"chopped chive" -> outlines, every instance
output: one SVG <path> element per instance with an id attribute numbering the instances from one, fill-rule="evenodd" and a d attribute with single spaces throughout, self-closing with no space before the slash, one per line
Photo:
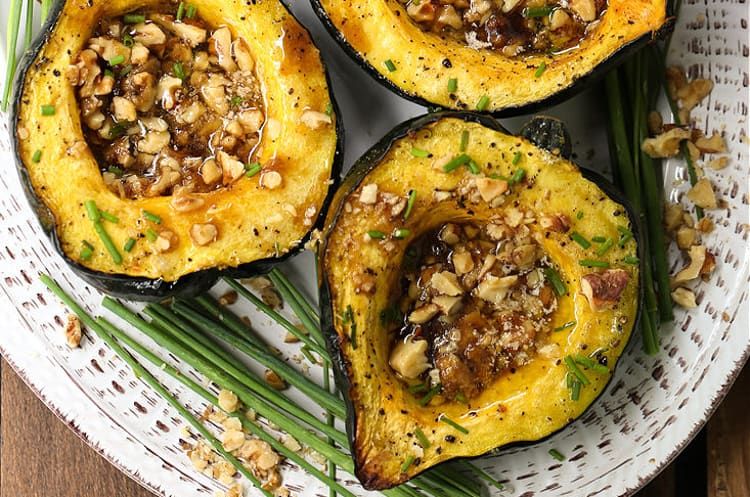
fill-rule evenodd
<path id="1" fill-rule="evenodd" d="M 536 18 L 548 16 L 552 11 L 554 7 L 548 6 L 542 7 L 528 7 L 523 9 L 522 14 L 523 17 L 528 19 L 531 18 Z"/>
<path id="2" fill-rule="evenodd" d="M 92 257 L 93 253 L 93 249 L 88 246 L 84 246 L 81 250 L 79 254 L 79 258 L 84 261 L 88 260 Z"/>
<path id="3" fill-rule="evenodd" d="M 243 103 L 243 98 L 239 96 L 233 96 L 230 101 L 231 106 L 234 106 L 232 107 L 238 106 Z"/>
<path id="4" fill-rule="evenodd" d="M 126 60 L 124 55 L 120 54 L 115 56 L 108 60 L 109 65 L 111 66 L 115 66 L 121 64 Z"/>
<path id="5" fill-rule="evenodd" d="M 556 449 L 552 448 L 548 452 L 553 458 L 559 461 L 564 461 L 565 457 Z"/>
<path id="6" fill-rule="evenodd" d="M 120 168 L 116 166 L 109 166 L 107 171 L 117 176 L 121 176 L 123 174 L 123 170 Z"/>
<path id="7" fill-rule="evenodd" d="M 104 76 L 114 78 L 115 76 L 114 72 L 110 69 L 105 69 L 104 72 Z"/>
<path id="8" fill-rule="evenodd" d="M 549 281 L 553 288 L 553 289 L 558 296 L 563 296 L 567 294 L 567 288 L 565 284 L 556 269 L 551 267 L 546 267 L 543 271 L 546 280 Z"/>
<path id="9" fill-rule="evenodd" d="M 614 243 L 614 242 L 613 238 L 608 238 L 598 249 L 596 252 L 598 256 L 602 256 L 605 253 L 611 248 Z"/>
<path id="10" fill-rule="evenodd" d="M 579 233 L 577 232 L 572 232 L 570 236 L 570 238 L 582 247 L 582 248 L 587 249 L 591 246 L 591 243 L 584 237 Z"/>
<path id="11" fill-rule="evenodd" d="M 471 159 L 467 154 L 462 154 L 450 160 L 443 168 L 444 172 L 448 173 L 469 162 Z"/>
<path id="12" fill-rule="evenodd" d="M 197 9 L 195 5 L 189 4 L 186 10 L 186 17 L 192 20 L 195 16 L 196 12 Z"/>
<path id="13" fill-rule="evenodd" d="M 130 48 L 134 45 L 134 41 L 133 37 L 130 34 L 126 33 L 123 36 L 123 43 L 126 47 Z"/>
<path id="14" fill-rule="evenodd" d="M 640 261 L 638 257 L 634 256 L 627 256 L 623 258 L 623 261 L 628 264 L 634 264 L 632 265 L 639 264 Z"/>
<path id="15" fill-rule="evenodd" d="M 124 251 L 129 253 L 133 248 L 136 242 L 135 238 L 130 237 L 125 243 L 123 247 Z"/>
<path id="16" fill-rule="evenodd" d="M 84 205 L 89 217 L 93 221 L 99 221 L 101 217 L 100 211 L 98 209 L 94 200 L 86 200 Z"/>
<path id="17" fill-rule="evenodd" d="M 572 382 L 571 391 L 571 400 L 578 401 L 580 396 L 581 382 L 576 379 L 575 378 Z"/>
<path id="18" fill-rule="evenodd" d="M 126 65 L 119 73 L 119 77 L 123 78 L 133 70 L 133 65 Z"/>
<path id="19" fill-rule="evenodd" d="M 474 160 L 470 160 L 467 164 L 467 166 L 471 173 L 476 175 L 481 173 L 481 170 Z"/>
<path id="20" fill-rule="evenodd" d="M 575 321 L 570 321 L 563 324 L 553 329 L 554 332 L 562 331 L 568 328 L 575 326 L 577 322 L 574 320 Z"/>
<path id="21" fill-rule="evenodd" d="M 457 79 L 455 78 L 450 78 L 447 84 L 447 88 L 448 92 L 453 93 L 457 90 Z"/>
<path id="22" fill-rule="evenodd" d="M 409 195 L 403 218 L 405 220 L 409 217 L 413 209 L 416 197 L 416 190 L 411 190 L 409 191 Z"/>
<path id="23" fill-rule="evenodd" d="M 465 152 L 468 146 L 469 132 L 468 130 L 463 130 L 462 133 L 460 141 L 460 146 L 459 148 L 460 152 Z"/>
<path id="24" fill-rule="evenodd" d="M 418 383 L 408 387 L 408 390 L 413 393 L 420 393 L 428 390 L 428 385 L 424 383 Z"/>
<path id="25" fill-rule="evenodd" d="M 519 151 L 515 152 L 515 153 L 511 162 L 514 166 L 518 165 L 522 156 L 521 152 Z"/>
<path id="26" fill-rule="evenodd" d="M 180 2 L 178 6 L 178 7 L 176 15 L 176 20 L 181 21 L 184 15 L 185 7 L 185 6 L 184 2 Z"/>
<path id="27" fill-rule="evenodd" d="M 156 224 L 160 224 L 162 221 L 161 217 L 146 210 L 143 210 L 142 213 L 145 218 L 150 221 Z"/>
<path id="28" fill-rule="evenodd" d="M 83 240 L 81 244 L 85 247 L 83 248 L 87 248 L 93 251 L 94 250 L 94 246 L 89 242 L 87 240 Z"/>
<path id="29" fill-rule="evenodd" d="M 426 158 L 430 156 L 430 153 L 424 150 L 414 147 L 412 147 L 410 152 L 412 156 L 423 158 Z"/>
<path id="30" fill-rule="evenodd" d="M 541 77 L 544 72 L 546 69 L 547 65 L 545 61 L 542 61 L 540 65 L 538 67 L 534 75 L 537 78 Z"/>
<path id="31" fill-rule="evenodd" d="M 606 261 L 592 260 L 584 259 L 579 261 L 580 266 L 587 267 L 608 268 L 610 267 L 610 263 Z"/>
<path id="32" fill-rule="evenodd" d="M 93 222 L 94 228 L 112 258 L 113 262 L 116 264 L 122 264 L 122 257 L 108 234 L 99 220 Z"/>
<path id="33" fill-rule="evenodd" d="M 136 24 L 145 22 L 145 15 L 139 14 L 125 14 L 123 17 L 123 21 L 127 24 Z"/>
<path id="34" fill-rule="evenodd" d="M 564 359 L 566 365 L 568 369 L 577 379 L 584 387 L 590 384 L 590 380 L 586 376 L 578 367 L 573 359 L 570 355 L 566 355 Z"/>
<path id="35" fill-rule="evenodd" d="M 407 229 L 403 228 L 399 228 L 394 231 L 393 236 L 396 239 L 403 239 L 409 236 L 411 232 Z"/>
<path id="36" fill-rule="evenodd" d="M 386 237 L 386 233 L 381 231 L 375 230 L 369 230 L 367 233 L 370 238 L 375 239 L 385 239 Z"/>
<path id="37" fill-rule="evenodd" d="M 152 228 L 148 228 L 145 233 L 145 234 L 147 238 L 150 242 L 154 242 L 158 239 L 158 235 L 156 231 Z"/>
<path id="38" fill-rule="evenodd" d="M 55 114 L 55 106 L 53 105 L 42 105 L 41 108 L 41 114 L 44 116 L 51 116 Z"/>
<path id="39" fill-rule="evenodd" d="M 181 80 L 183 81 L 186 79 L 186 75 L 182 64 L 179 60 L 173 64 L 172 70 L 175 76 Z M 233 97 L 232 102 L 234 102 L 234 98 Z"/>
<path id="40" fill-rule="evenodd" d="M 574 359 L 576 363 L 599 374 L 605 374 L 609 373 L 609 369 L 605 366 L 597 362 L 589 357 L 584 356 L 580 354 L 577 354 Z"/>
<path id="41" fill-rule="evenodd" d="M 465 395 L 461 392 L 457 392 L 455 395 L 455 399 L 459 402 L 464 404 L 468 403 L 468 400 Z"/>
<path id="42" fill-rule="evenodd" d="M 572 388 L 574 381 L 578 381 L 574 378 L 576 377 L 569 372 L 567 372 L 566 375 L 566 385 L 568 389 Z"/>
<path id="43" fill-rule="evenodd" d="M 476 105 L 476 110 L 483 111 L 487 109 L 489 104 L 490 100 L 489 96 L 485 95 L 480 98 Z"/>
<path id="44" fill-rule="evenodd" d="M 627 242 L 633 238 L 632 235 L 622 235 L 618 241 L 618 246 L 620 247 L 624 247 Z"/>
<path id="45" fill-rule="evenodd" d="M 418 426 L 416 429 L 415 427 L 414 433 L 419 442 L 423 449 L 425 449 L 430 448 L 431 444 L 429 440 L 424 433 Z"/>
<path id="46" fill-rule="evenodd" d="M 457 430 L 465 434 L 468 434 L 469 432 L 467 429 L 457 423 L 446 416 L 442 415 L 439 420 L 451 426 Z"/>
<path id="47" fill-rule="evenodd" d="M 387 59 L 384 63 L 389 72 L 393 72 L 396 70 L 396 66 L 395 65 L 391 59 Z"/>
<path id="48" fill-rule="evenodd" d="M 519 183 L 524 177 L 526 172 L 524 168 L 518 168 L 514 173 L 512 177 L 511 178 L 511 182 L 514 184 Z"/>
<path id="49" fill-rule="evenodd" d="M 618 225 L 616 228 L 619 232 L 626 236 L 632 237 L 633 235 L 633 233 L 629 230 L 623 226 Z"/>
<path id="50" fill-rule="evenodd" d="M 245 173 L 247 177 L 252 177 L 259 173 L 262 169 L 260 163 L 258 162 L 255 162 L 248 164 L 245 166 L 246 172 L 247 173 Z"/>
<path id="51" fill-rule="evenodd" d="M 401 467 L 401 472 L 403 473 L 407 471 L 415 459 L 413 455 L 410 455 L 404 462 Z"/>
<path id="52" fill-rule="evenodd" d="M 592 237 L 591 241 L 598 243 L 604 243 L 607 239 L 604 237 L 600 236 L 599 236 Z"/>
<path id="53" fill-rule="evenodd" d="M 333 111 L 333 105 L 329 102 L 326 106 L 324 113 L 329 116 L 331 116 Z"/>
<path id="54" fill-rule="evenodd" d="M 101 218 L 107 221 L 115 224 L 119 223 L 119 218 L 116 216 L 112 214 L 105 211 L 99 211 Z"/>
<path id="55" fill-rule="evenodd" d="M 440 392 L 442 388 L 442 384 L 438 384 L 431 389 L 421 398 L 419 402 L 421 406 L 426 406 L 432 399 L 436 395 Z"/>
<path id="56" fill-rule="evenodd" d="M 300 349 L 300 351 L 311 364 L 318 364 L 318 362 L 312 354 L 312 353 L 307 345 L 303 345 Z"/>
<path id="57" fill-rule="evenodd" d="M 36 149 L 31 158 L 31 160 L 33 163 L 37 163 L 39 162 L 41 158 L 42 152 L 40 149 Z"/>
<path id="58" fill-rule="evenodd" d="M 584 215 L 583 211 L 578 211 L 576 215 L 577 219 L 582 219 Z"/>
<path id="59" fill-rule="evenodd" d="M 356 331 L 357 331 L 356 324 L 354 317 L 354 313 L 351 305 L 347 305 L 346 314 L 346 322 L 350 324 L 350 333 L 349 337 L 352 349 L 356 350 L 358 345 Z"/>

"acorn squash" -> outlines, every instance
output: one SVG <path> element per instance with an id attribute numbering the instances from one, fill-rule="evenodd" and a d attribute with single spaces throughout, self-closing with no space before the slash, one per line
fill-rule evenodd
<path id="1" fill-rule="evenodd" d="M 19 174 L 40 222 L 64 258 L 82 278 L 107 292 L 140 300 L 175 294 L 194 294 L 212 285 L 220 272 L 242 275 L 258 272 L 299 249 L 322 218 L 341 163 L 340 124 L 321 57 L 310 36 L 280 1 L 208 0 L 193 3 L 158 0 L 71 0 L 55 2 L 44 31 L 20 65 L 11 117 L 12 138 Z M 184 184 L 159 186 L 156 194 L 143 194 L 157 188 L 152 163 L 172 165 L 191 153 L 192 169 L 182 168 L 183 179 L 203 184 L 203 188 L 186 188 Z M 189 128 L 180 129 L 180 144 L 173 123 L 194 122 L 215 108 L 226 113 L 200 122 L 223 141 L 209 142 L 207 156 L 193 150 L 200 134 Z M 140 106 L 184 109 L 178 117 L 153 115 L 142 118 Z M 140 88 L 128 78 L 137 73 L 147 81 L 147 65 L 159 82 Z M 133 164 L 133 155 L 147 164 L 140 177 L 121 170 Z M 217 142 L 244 151 L 236 157 L 216 152 Z M 118 156 L 118 148 L 106 141 L 122 136 L 126 153 Z M 98 100 L 92 111 L 84 98 L 85 85 Z M 246 105 L 247 94 L 257 99 L 259 110 Z M 161 61 L 161 57 L 177 57 L 176 62 Z M 251 112 L 242 120 L 243 105 Z M 247 132 L 246 121 L 256 129 Z M 144 94 L 156 102 L 143 101 Z"/>
<path id="2" fill-rule="evenodd" d="M 318 257 L 321 315 L 339 385 L 348 402 L 348 431 L 357 475 L 367 489 L 388 489 L 449 458 L 480 455 L 507 444 L 540 440 L 576 419 L 602 393 L 637 321 L 640 297 L 637 231 L 633 219 L 615 191 L 604 179 L 581 170 L 558 153 L 567 139 L 550 140 L 550 131 L 560 126 L 545 119 L 525 128 L 525 135 L 552 145 L 552 152 L 506 132 L 493 118 L 469 113 L 445 112 L 419 117 L 401 124 L 360 158 L 346 176 L 330 208 Z"/>
<path id="3" fill-rule="evenodd" d="M 512 115 L 526 113 L 560 102 L 583 88 L 588 80 L 602 75 L 626 54 L 641 46 L 672 25 L 668 0 L 610 0 L 606 2 L 580 0 L 568 2 L 521 2 L 510 0 L 497 2 L 432 0 L 428 1 L 398 0 L 353 1 L 349 0 L 312 0 L 314 8 L 332 35 L 349 55 L 382 84 L 404 97 L 426 106 L 438 106 L 446 109 L 475 110 L 502 115 Z M 580 33 L 561 47 L 549 42 L 568 30 L 564 22 L 577 21 Z M 540 36 L 536 29 L 550 31 L 550 36 Z M 597 5 L 599 14 L 585 12 Z M 504 46 L 496 46 L 498 39 L 503 40 Z M 539 45 L 539 38 L 547 40 L 546 44 Z M 591 4 L 589 9 L 576 4 Z"/>

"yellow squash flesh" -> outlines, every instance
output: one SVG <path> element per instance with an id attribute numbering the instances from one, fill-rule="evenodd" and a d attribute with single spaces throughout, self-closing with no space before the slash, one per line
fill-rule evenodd
<path id="1" fill-rule="evenodd" d="M 536 441 L 562 428 L 580 415 L 602 391 L 612 375 L 584 371 L 591 384 L 581 389 L 579 400 L 573 401 L 566 380 L 565 356 L 588 355 L 601 350 L 611 371 L 627 342 L 636 318 L 639 299 L 638 266 L 622 262 L 625 257 L 637 255 L 636 243 L 614 244 L 603 256 L 596 255 L 597 245 L 584 249 L 568 237 L 574 230 L 588 239 L 601 236 L 618 240 L 622 234 L 617 227 L 633 230 L 624 207 L 605 194 L 596 183 L 584 178 L 576 165 L 521 139 L 463 116 L 429 117 L 401 128 L 392 139 L 364 156 L 345 180 L 329 213 L 324 247 L 321 253 L 322 304 L 329 307 L 331 345 L 340 365 L 341 382 L 350 402 L 350 435 L 358 476 L 367 488 L 387 488 L 441 462 L 459 456 L 476 456 L 513 442 Z M 399 324 L 384 322 L 380 313 L 391 307 L 400 290 L 404 249 L 417 237 L 449 221 L 468 221 L 483 226 L 492 216 L 509 216 L 514 209 L 532 213 L 534 220 L 528 225 L 567 285 L 568 294 L 558 298 L 558 306 L 551 318 L 551 329 L 575 320 L 575 325 L 549 334 L 549 347 L 513 373 L 504 373 L 482 393 L 467 404 L 444 399 L 424 406 L 389 366 L 388 358 Z M 580 266 L 581 259 L 598 259 L 629 272 L 630 281 L 615 308 L 594 312 L 581 291 L 581 276 L 600 270 Z M 491 207 L 486 201 L 474 202 L 456 192 L 477 177 L 494 174 L 510 178 L 519 167 L 526 171 L 524 182 L 514 185 L 500 206 Z M 410 190 L 416 191 L 416 200 L 408 219 L 391 221 L 382 215 L 383 210 L 363 205 L 357 200 L 364 186 L 374 184 L 383 191 L 406 198 Z M 442 168 L 447 158 L 458 156 L 462 132 L 468 131 L 467 153 L 483 171 L 475 177 L 465 165 L 447 174 Z M 539 224 L 540 217 L 565 214 L 572 224 L 568 233 L 546 232 Z M 374 229 L 390 234 L 395 228 L 406 228 L 410 234 L 402 241 L 387 235 L 386 240 L 368 239 L 365 233 Z M 361 280 L 374 274 L 375 289 L 371 292 L 362 291 Z M 424 448 L 414 433 L 419 427 L 431 444 Z M 465 434 L 440 419 L 445 416 L 469 431 Z M 428 158 L 414 156 L 414 148 L 431 153 Z M 403 472 L 402 465 L 412 456 L 413 463 Z M 436 199 L 446 195 L 437 192 L 457 193 L 448 199 Z"/>
<path id="2" fill-rule="evenodd" d="M 202 0 L 197 3 L 197 15 L 213 28 L 227 24 L 235 36 L 245 39 L 254 58 L 265 104 L 266 119 L 256 156 L 264 171 L 252 178 L 243 177 L 224 189 L 198 194 L 204 205 L 189 212 L 179 212 L 170 206 L 170 196 L 130 199 L 119 198 L 106 187 L 96 161 L 84 140 L 75 89 L 65 77 L 69 65 L 86 43 L 100 19 L 164 4 L 156 0 L 68 0 L 55 14 L 55 20 L 19 84 L 15 113 L 16 147 L 21 169 L 36 197 L 50 211 L 61 250 L 68 259 L 95 272 L 170 282 L 205 269 L 233 268 L 266 259 L 280 257 L 298 247 L 322 211 L 328 195 L 337 152 L 336 115 L 331 123 L 315 129 L 302 123 L 301 114 L 308 110 L 323 112 L 333 107 L 320 55 L 307 32 L 278 1 Z M 106 223 L 106 228 L 118 249 L 132 236 L 138 241 L 130 253 L 122 251 L 123 263 L 117 264 L 101 244 L 83 205 L 86 200 L 94 200 L 100 209 L 118 216 L 119 224 Z M 167 252 L 159 253 L 143 235 L 148 228 L 173 231 L 179 237 L 178 245 Z M 206 246 L 194 246 L 188 232 L 195 223 L 212 223 L 218 227 L 218 239 Z M 282 186 L 272 189 L 262 187 L 262 176 L 271 170 L 281 174 Z M 97 247 L 92 257 L 84 261 L 78 257 L 85 239 Z M 159 216 L 163 220 L 158 226 L 143 217 L 144 210 Z M 55 105 L 55 115 L 46 117 L 39 111 L 43 105 Z M 36 150 L 42 151 L 39 162 L 31 160 Z"/>

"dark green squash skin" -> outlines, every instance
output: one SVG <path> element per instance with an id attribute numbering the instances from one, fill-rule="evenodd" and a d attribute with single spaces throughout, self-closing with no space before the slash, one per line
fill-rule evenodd
<path id="1" fill-rule="evenodd" d="M 18 135 L 15 131 L 18 120 L 24 81 L 27 73 L 33 69 L 36 56 L 47 42 L 62 13 L 65 1 L 61 0 L 52 4 L 43 28 L 18 62 L 13 84 L 13 94 L 9 118 L 9 126 L 17 173 L 26 197 L 43 231 L 51 240 L 55 249 L 76 275 L 94 287 L 113 296 L 142 301 L 154 301 L 173 296 L 195 296 L 208 290 L 224 275 L 232 277 L 246 277 L 267 273 L 278 264 L 292 257 L 301 251 L 315 229 L 319 229 L 325 221 L 326 207 L 331 201 L 336 190 L 343 162 L 344 146 L 344 128 L 338 105 L 332 93 L 330 99 L 336 119 L 336 134 L 338 138 L 331 173 L 332 185 L 313 225 L 297 247 L 281 256 L 253 261 L 234 268 L 200 270 L 183 276 L 175 281 L 170 281 L 99 272 L 83 266 L 65 255 L 56 232 L 56 221 L 52 213 L 36 194 L 19 152 Z M 328 87 L 332 88 L 329 74 L 321 58 Z M 284 6 L 292 18 L 297 18 Z"/>
<path id="2" fill-rule="evenodd" d="M 346 428 L 351 447 L 355 446 L 355 435 L 357 423 L 355 407 L 349 394 L 355 386 L 349 378 L 352 365 L 342 350 L 342 339 L 334 328 L 334 309 L 331 285 L 325 275 L 324 258 L 327 248 L 327 236 L 344 208 L 343 200 L 349 196 L 372 170 L 376 168 L 396 141 L 408 136 L 418 129 L 446 117 L 452 117 L 479 124 L 493 130 L 508 134 L 507 130 L 491 116 L 459 111 L 441 111 L 413 118 L 398 125 L 368 150 L 355 162 L 340 186 L 329 213 L 329 224 L 325 226 L 322 241 L 318 248 L 318 280 L 321 323 L 338 388 L 343 393 L 347 410 Z M 637 247 L 636 253 L 641 261 L 644 257 L 642 243 L 642 224 L 639 216 L 629 201 L 608 179 L 593 171 L 580 168 L 582 176 L 596 184 L 607 195 L 625 208 L 629 217 Z M 558 147 L 545 145 L 558 144 L 550 136 L 550 130 L 564 131 L 566 136 L 557 140 L 571 140 L 559 121 L 554 118 L 536 117 L 524 126 L 525 137 L 540 148 L 544 148 L 554 153 L 561 151 Z M 369 489 L 389 488 L 394 483 L 380 480 L 376 475 L 368 474 L 363 481 L 358 471 L 362 485 Z M 639 277 L 638 305 L 633 327 L 634 332 L 639 326 L 644 298 L 643 273 L 641 269 Z M 486 454 L 494 454 L 509 448 L 534 444 L 553 436 L 555 432 L 534 441 L 521 441 L 497 447 Z M 543 138 L 541 143 L 536 143 L 535 138 Z M 353 309 L 354 315 L 359 315 L 358 309 Z M 581 416 L 591 408 L 590 404 Z M 571 150 L 565 150 L 569 156 Z"/>
<path id="3" fill-rule="evenodd" d="M 522 102 L 516 105 L 487 113 L 497 117 L 509 117 L 534 113 L 561 103 L 569 99 L 586 89 L 592 87 L 610 71 L 614 69 L 626 60 L 631 55 L 655 39 L 662 38 L 672 31 L 674 24 L 672 1 L 667 3 L 667 21 L 657 33 L 645 35 L 622 47 L 597 66 L 595 70 L 574 81 L 566 88 L 542 100 Z M 436 104 L 403 89 L 385 77 L 354 48 L 332 22 L 319 0 L 310 0 L 314 11 L 328 31 L 347 55 L 376 81 L 394 93 L 405 99 L 428 108 L 434 107 Z M 526 80 L 520 84 L 529 84 Z"/>

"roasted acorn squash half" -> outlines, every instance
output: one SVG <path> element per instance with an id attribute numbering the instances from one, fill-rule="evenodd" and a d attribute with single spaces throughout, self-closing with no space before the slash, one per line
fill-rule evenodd
<path id="1" fill-rule="evenodd" d="M 20 65 L 11 117 L 15 152 L 20 176 L 40 220 L 66 261 L 87 281 L 107 292 L 139 299 L 198 292 L 211 285 L 221 271 L 241 275 L 259 271 L 300 248 L 319 221 L 333 191 L 331 178 L 338 178 L 341 142 L 337 137 L 340 125 L 321 58 L 308 33 L 279 1 L 209 0 L 182 2 L 158 0 L 70 0 L 55 2 L 45 29 Z M 150 189 L 161 188 L 152 175 L 166 165 L 172 167 L 168 181 L 185 181 L 153 195 Z M 134 160 L 146 163 L 141 178 L 134 174 L 121 177 Z M 141 115 L 141 104 L 147 109 L 173 109 L 173 115 Z M 205 141 L 209 156 L 193 149 L 204 134 L 216 141 Z M 108 140 L 119 137 L 126 140 L 122 157 Z M 241 152 L 220 156 L 217 147 L 229 144 Z M 184 127 L 177 133 L 171 125 L 196 122 L 206 129 Z M 81 104 L 92 96 L 99 107 Z"/>
<path id="2" fill-rule="evenodd" d="M 570 138 L 550 135 L 560 125 L 543 120 L 525 128 L 524 135 L 551 145 L 552 153 L 503 130 L 493 119 L 472 114 L 447 112 L 422 116 L 399 126 L 360 158 L 345 178 L 329 211 L 319 256 L 321 313 L 330 351 L 337 366 L 337 380 L 348 401 L 348 430 L 357 475 L 367 489 L 385 489 L 451 458 L 480 455 L 514 442 L 538 441 L 577 419 L 604 389 L 636 323 L 640 301 L 637 232 L 630 215 L 606 181 L 580 169 L 559 154 Z"/>
<path id="3" fill-rule="evenodd" d="M 424 105 L 450 109 L 491 112 L 500 115 L 522 114 L 557 103 L 585 87 L 585 81 L 601 76 L 627 53 L 647 42 L 671 24 L 666 0 L 611 0 L 604 2 L 589 0 L 532 2 L 513 0 L 484 1 L 410 0 L 312 0 L 315 11 L 345 51 L 382 84 L 404 97 Z M 562 32 L 565 39 L 560 46 L 555 45 Z M 575 25 L 574 33 L 567 34 L 570 24 Z"/>

